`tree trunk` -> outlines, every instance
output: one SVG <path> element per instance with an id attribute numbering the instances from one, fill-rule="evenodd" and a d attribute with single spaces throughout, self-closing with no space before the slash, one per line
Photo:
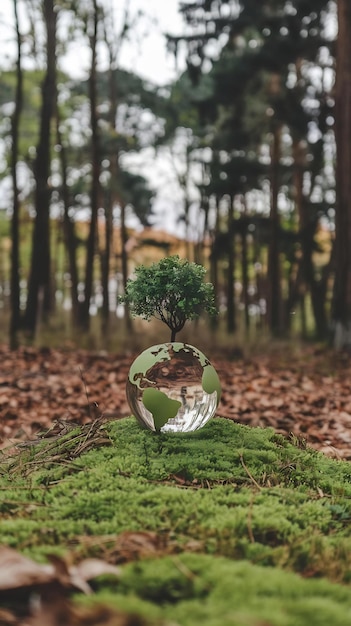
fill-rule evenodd
<path id="1" fill-rule="evenodd" d="M 34 172 L 36 184 L 35 197 L 35 205 L 36 213 L 33 230 L 31 263 L 27 302 L 24 321 L 25 328 L 34 336 L 38 317 L 40 299 L 42 299 L 43 312 L 47 314 L 51 307 L 50 284 L 50 228 L 49 224 L 50 202 L 50 191 L 48 183 L 50 168 L 51 122 L 55 111 L 56 93 L 56 13 L 53 0 L 43 0 L 43 8 L 47 39 L 47 66 L 46 73 L 42 87 L 42 101 L 39 136 Z"/>
<path id="2" fill-rule="evenodd" d="M 11 165 L 11 171 L 13 187 L 13 212 L 11 222 L 11 240 L 12 244 L 11 255 L 11 297 L 10 338 L 10 348 L 14 350 L 17 346 L 17 334 L 20 327 L 20 299 L 19 276 L 19 213 L 20 209 L 17 170 L 19 135 L 19 126 L 21 113 L 23 105 L 23 82 L 21 34 L 20 32 L 17 8 L 17 0 L 13 0 L 17 41 L 16 87 L 15 102 L 15 107 L 11 122 L 12 140 Z"/>
<path id="3" fill-rule="evenodd" d="M 210 279 L 213 285 L 214 289 L 215 299 L 218 307 L 219 303 L 220 305 L 219 298 L 220 297 L 219 290 L 219 280 L 218 257 L 217 252 L 215 248 L 217 236 L 219 232 L 219 199 L 216 195 L 214 199 L 215 202 L 216 218 L 214 231 L 210 234 L 212 235 L 211 240 L 210 265 Z M 218 326 L 218 320 L 217 316 L 211 316 L 210 321 L 211 330 L 215 330 Z M 207 205 L 206 205 L 208 210 L 208 203 Z M 208 216 L 206 215 L 206 221 Z M 206 229 L 204 232 L 206 233 Z"/>
<path id="4" fill-rule="evenodd" d="M 104 248 L 101 253 L 101 271 L 102 293 L 103 298 L 102 305 L 102 332 L 104 336 L 107 332 L 109 323 L 110 304 L 109 289 L 110 261 L 111 257 L 111 249 L 113 229 L 112 212 L 112 205 L 111 194 L 110 192 L 105 195 L 105 237 Z"/>
<path id="5" fill-rule="evenodd" d="M 128 260 L 126 246 L 128 238 L 125 220 L 125 206 L 123 202 L 121 204 L 121 261 L 123 282 L 124 292 L 127 284 L 128 274 Z M 125 304 L 125 319 L 127 331 L 132 329 L 132 324 L 128 304 Z"/>
<path id="6" fill-rule="evenodd" d="M 248 229 L 247 231 L 248 223 L 247 215 L 246 198 L 244 194 L 243 199 L 243 218 L 242 241 L 241 257 L 242 277 L 242 289 L 244 309 L 244 314 L 245 330 L 248 334 L 250 326 L 249 305 L 249 286 L 248 267 L 249 263 L 248 258 Z"/>
<path id="7" fill-rule="evenodd" d="M 91 67 L 89 81 L 89 94 L 90 106 L 91 138 L 92 178 L 90 199 L 91 201 L 91 216 L 87 243 L 86 258 L 84 300 L 82 303 L 80 321 L 83 330 L 89 330 L 90 324 L 90 304 L 93 288 L 93 280 L 94 260 L 96 248 L 97 224 L 99 193 L 100 162 L 98 128 L 97 103 L 97 44 L 98 12 L 97 1 L 94 0 L 93 4 L 94 8 L 92 34 L 90 38 L 91 54 Z"/>
<path id="8" fill-rule="evenodd" d="M 228 211 L 228 265 L 227 288 L 227 331 L 231 334 L 236 330 L 235 311 L 235 295 L 234 284 L 235 276 L 234 278 L 235 260 L 235 250 L 234 213 L 233 198 L 230 196 Z"/>
<path id="9" fill-rule="evenodd" d="M 281 127 L 277 124 L 273 131 L 273 140 L 271 150 L 271 199 L 270 222 L 270 238 L 268 254 L 268 270 L 267 274 L 268 282 L 268 300 L 267 305 L 268 325 L 270 330 L 273 335 L 278 335 L 282 332 L 281 315 L 282 311 L 281 294 L 281 278 L 280 265 L 279 242 L 280 219 L 278 209 L 279 175 L 279 171 L 281 147 Z"/>
<path id="10" fill-rule="evenodd" d="M 116 146 L 108 157 L 110 162 L 109 169 L 110 177 L 109 188 L 106 195 L 105 204 L 105 238 L 104 249 L 102 255 L 102 291 L 103 295 L 102 314 L 102 329 L 104 335 L 107 331 L 109 322 L 110 299 L 109 296 L 109 280 L 112 242 L 113 236 L 113 207 L 116 200 L 116 186 L 119 170 L 119 156 Z M 115 61 L 111 42 L 107 42 L 107 34 L 106 36 L 106 43 L 109 49 L 109 93 L 110 97 L 109 122 L 111 136 L 115 136 L 116 130 L 117 97 Z"/>
<path id="11" fill-rule="evenodd" d="M 351 5 L 349 0 L 338 0 L 338 30 L 336 70 L 335 105 L 336 168 L 336 208 L 335 231 L 335 276 L 332 309 L 332 318 L 334 337 L 334 347 L 339 348 L 351 348 L 351 18 Z"/>
<path id="12" fill-rule="evenodd" d="M 295 211 L 298 220 L 299 240 L 301 248 L 299 256 L 290 264 L 288 297 L 286 303 L 286 313 L 285 326 L 289 332 L 291 328 L 291 320 L 297 306 L 300 308 L 301 318 L 301 336 L 306 339 L 307 333 L 305 307 L 305 298 L 308 279 L 306 272 L 306 258 L 309 248 L 306 244 L 307 238 L 307 224 L 308 224 L 303 191 L 303 178 L 306 161 L 306 156 L 304 147 L 301 141 L 293 137 L 292 152 L 294 162 L 292 175 L 293 191 L 293 195 L 295 203 Z"/>
<path id="13" fill-rule="evenodd" d="M 76 253 L 76 239 L 74 223 L 69 215 L 70 197 L 67 181 L 67 168 L 66 149 L 63 143 L 59 127 L 60 123 L 59 114 L 57 111 L 57 142 L 61 149 L 59 153 L 61 164 L 62 190 L 62 194 L 64 210 L 63 219 L 63 230 L 66 249 L 68 256 L 68 264 L 70 277 L 72 310 L 72 318 L 73 326 L 76 326 L 78 322 L 78 273 Z"/>
<path id="14" fill-rule="evenodd" d="M 105 210 L 105 242 L 102 260 L 102 288 L 103 294 L 102 317 L 102 328 L 103 334 L 107 332 L 109 321 L 110 300 L 109 295 L 109 282 L 112 242 L 113 242 L 113 209 L 114 205 L 118 199 L 117 189 L 119 172 L 119 154 L 114 142 L 112 142 L 112 149 L 109 158 L 110 163 L 109 167 L 110 179 L 108 191 L 106 195 Z M 108 40 L 107 33 L 105 38 L 109 51 L 109 89 L 110 101 L 109 118 L 110 132 L 112 137 L 116 137 L 116 117 L 118 104 L 116 78 L 116 71 L 115 67 L 116 61 L 112 43 Z"/>

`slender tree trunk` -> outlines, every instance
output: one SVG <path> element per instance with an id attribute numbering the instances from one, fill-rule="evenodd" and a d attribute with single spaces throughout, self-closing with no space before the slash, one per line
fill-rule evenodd
<path id="1" fill-rule="evenodd" d="M 339 348 L 351 348 L 351 18 L 351 5 L 349 0 L 338 0 L 338 31 L 336 69 L 335 106 L 335 131 L 337 152 L 336 165 L 336 178 L 335 261 L 335 276 L 332 309 L 332 320 L 334 331 L 334 347 Z"/>
<path id="2" fill-rule="evenodd" d="M 19 128 L 21 113 L 23 105 L 23 86 L 22 55 L 21 36 L 17 8 L 17 0 L 13 0 L 17 43 L 16 84 L 15 107 L 12 119 L 12 141 L 11 164 L 11 171 L 13 187 L 13 210 L 11 222 L 11 241 L 12 245 L 11 254 L 11 297 L 10 338 L 10 345 L 11 349 L 15 349 L 18 344 L 17 334 L 20 327 L 20 298 L 19 275 L 19 214 L 20 210 L 19 195 L 17 172 L 19 133 Z"/>
<path id="3" fill-rule="evenodd" d="M 198 236 L 193 246 L 194 256 L 194 261 L 199 264 L 204 264 L 204 252 L 205 240 L 208 234 L 208 222 L 209 204 L 209 200 L 208 196 L 204 193 L 202 193 L 200 203 L 198 209 L 198 219 L 200 224 L 203 215 L 203 227 L 201 231 L 199 227 Z"/>
<path id="4" fill-rule="evenodd" d="M 235 262 L 235 243 L 234 220 L 234 213 L 233 198 L 230 196 L 228 211 L 228 265 L 227 288 L 227 331 L 231 334 L 236 330 L 235 309 L 235 293 L 234 284 L 235 276 L 234 278 Z"/>
<path id="5" fill-rule="evenodd" d="M 212 234 L 211 244 L 210 261 L 210 278 L 212 283 L 214 287 L 214 292 L 217 305 L 219 304 L 219 290 L 218 267 L 218 258 L 217 251 L 215 247 L 216 240 L 219 232 L 219 198 L 215 196 L 215 202 L 216 218 L 214 231 Z M 212 330 L 216 329 L 218 325 L 218 320 L 217 316 L 211 316 L 210 321 L 210 325 Z"/>
<path id="6" fill-rule="evenodd" d="M 113 207 L 117 199 L 117 191 L 116 187 L 118 183 L 119 169 L 119 155 L 116 146 L 109 156 L 110 166 L 109 164 L 110 181 L 105 206 L 105 243 L 102 262 L 102 285 L 103 295 L 102 318 L 102 325 L 103 333 L 107 332 L 109 321 L 110 302 L 109 293 L 109 282 L 112 242 L 113 238 Z M 110 131 L 113 137 L 116 132 L 116 116 L 118 104 L 116 78 L 115 61 L 112 43 L 107 41 L 107 33 L 106 40 L 109 50 L 109 84 L 110 104 L 109 117 Z"/>
<path id="7" fill-rule="evenodd" d="M 245 329 L 248 334 L 250 326 L 249 305 L 249 289 L 248 266 L 248 229 L 247 231 L 248 223 L 246 205 L 246 199 L 244 194 L 243 199 L 243 214 L 244 222 L 243 220 L 242 239 L 241 259 L 242 273 L 242 287 L 244 310 Z"/>
<path id="8" fill-rule="evenodd" d="M 219 290 L 218 289 L 218 261 L 216 257 L 211 254 L 210 261 L 210 281 L 212 282 L 214 289 L 215 299 L 218 307 Z M 211 316 L 210 321 L 210 326 L 212 330 L 216 329 L 218 325 L 218 320 L 217 316 Z"/>
<path id="9" fill-rule="evenodd" d="M 110 192 L 105 195 L 105 235 L 104 248 L 101 253 L 101 271 L 102 293 L 103 297 L 102 306 L 102 331 L 105 336 L 108 329 L 109 323 L 110 302 L 109 291 L 110 262 L 111 256 L 111 249 L 113 229 L 112 214 L 112 207 L 111 194 Z"/>
<path id="10" fill-rule="evenodd" d="M 242 237 L 242 253 L 241 257 L 242 275 L 242 288 L 244 309 L 244 313 L 245 329 L 247 333 L 250 327 L 249 304 L 249 295 L 248 291 L 249 287 L 248 274 L 248 257 L 247 234 L 246 229 L 243 230 Z"/>
<path id="11" fill-rule="evenodd" d="M 128 276 L 128 259 L 126 247 L 127 242 L 128 238 L 126 226 L 125 206 L 123 202 L 121 204 L 121 260 L 123 283 L 124 291 L 126 288 Z M 125 305 L 125 316 L 126 326 L 128 330 L 131 330 L 132 326 L 131 318 L 128 305 Z"/>
<path id="12" fill-rule="evenodd" d="M 183 204 L 184 208 L 185 232 L 185 237 L 186 257 L 188 260 L 192 260 L 191 257 L 190 228 L 189 217 L 190 201 L 188 196 L 187 183 L 184 186 L 184 195 L 185 195 Z"/>
<path id="13" fill-rule="evenodd" d="M 76 239 L 74 223 L 69 215 L 70 199 L 70 195 L 67 180 L 67 166 L 66 149 L 63 142 L 59 127 L 60 123 L 59 114 L 57 111 L 56 122 L 57 120 L 57 142 L 61 149 L 59 153 L 61 164 L 62 190 L 62 194 L 64 210 L 63 219 L 63 228 L 64 238 L 68 259 L 68 263 L 70 278 L 72 310 L 72 318 L 73 326 L 76 326 L 78 322 L 78 274 L 76 252 Z"/>
<path id="14" fill-rule="evenodd" d="M 25 328 L 34 336 L 38 317 L 39 305 L 41 299 L 44 314 L 49 312 L 51 304 L 50 287 L 50 229 L 49 224 L 50 202 L 50 190 L 48 184 L 50 169 L 51 121 L 55 113 L 56 93 L 56 11 L 54 5 L 54 0 L 43 0 L 43 5 L 47 39 L 47 66 L 45 78 L 42 87 L 42 104 L 40 122 L 39 138 L 35 163 L 35 179 L 36 183 L 35 200 L 36 213 L 33 230 L 31 263 L 27 303 L 24 321 Z"/>
<path id="15" fill-rule="evenodd" d="M 306 246 L 308 221 L 305 206 L 303 191 L 303 175 L 305 167 L 305 151 L 299 139 L 293 138 L 292 152 L 294 161 L 293 168 L 293 184 L 295 207 L 298 223 L 298 227 L 300 238 L 301 252 L 299 257 L 296 262 L 290 265 L 289 284 L 289 291 L 286 306 L 286 318 L 285 323 L 287 330 L 290 330 L 292 313 L 298 304 L 301 312 L 301 329 L 302 337 L 306 336 L 305 298 L 308 280 L 306 270 L 306 255 L 308 251 L 308 247 Z"/>
<path id="16" fill-rule="evenodd" d="M 105 208 L 105 240 L 102 261 L 102 288 L 103 294 L 102 317 L 102 324 L 103 334 L 108 330 L 110 305 L 109 298 L 109 281 L 111 254 L 111 250 L 113 234 L 113 208 L 116 197 L 116 184 L 118 179 L 119 167 L 119 156 L 116 148 L 109 156 L 110 163 L 109 167 L 110 179 L 109 189 L 106 195 Z M 109 68 L 109 84 L 110 100 L 109 121 L 111 134 L 114 135 L 116 131 L 117 93 L 116 82 L 116 74 L 114 66 L 114 57 L 112 49 L 110 47 Z"/>
<path id="17" fill-rule="evenodd" d="M 281 295 L 281 276 L 280 265 L 279 242 L 280 219 L 278 209 L 279 175 L 279 171 L 281 148 L 281 127 L 277 125 L 273 130 L 273 139 L 271 151 L 271 200 L 270 223 L 270 238 L 268 254 L 268 300 L 267 305 L 268 323 L 270 331 L 274 335 L 280 334 L 282 330 L 281 315 L 282 310 Z"/>
<path id="18" fill-rule="evenodd" d="M 86 258 L 84 302 L 82 301 L 80 322 L 83 330 L 89 330 L 90 324 L 90 304 L 93 288 L 93 280 L 94 260 L 96 248 L 97 224 L 99 196 L 100 158 L 98 130 L 97 101 L 97 41 L 98 19 L 98 10 L 97 1 L 93 0 L 93 4 L 94 8 L 92 34 L 90 39 L 91 51 L 91 65 L 89 81 L 89 94 L 90 106 L 91 138 L 92 178 L 90 199 L 91 201 L 91 216 L 87 243 Z"/>

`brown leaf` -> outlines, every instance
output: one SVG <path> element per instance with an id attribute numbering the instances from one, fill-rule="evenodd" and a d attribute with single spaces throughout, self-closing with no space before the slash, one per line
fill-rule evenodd
<path id="1" fill-rule="evenodd" d="M 10 611 L 5 609 L 0 608 L 0 625 L 3 626 L 16 626 L 19 624 L 17 619 L 14 614 Z"/>
<path id="2" fill-rule="evenodd" d="M 90 558 L 82 561 L 75 567 L 71 567 L 70 570 L 71 576 L 76 573 L 81 579 L 85 581 L 89 581 L 98 577 L 102 575 L 113 575 L 117 577 L 121 574 L 121 569 L 104 561 L 99 559 Z"/>
<path id="3" fill-rule="evenodd" d="M 51 563 L 47 564 L 39 564 L 14 550 L 3 545 L 0 549 L 0 591 L 12 590 L 35 587 L 37 589 L 43 588 L 49 585 L 55 584 L 63 588 L 73 588 L 86 593 L 90 593 L 90 588 L 87 582 L 103 574 L 112 574 L 117 576 L 121 573 L 118 568 L 98 559 L 88 559 L 76 565 L 69 566 L 65 560 L 55 555 L 49 556 Z"/>
<path id="4" fill-rule="evenodd" d="M 124 562 L 150 556 L 155 556 L 158 554 L 162 554 L 167 552 L 167 546 L 166 548 L 167 539 L 164 537 L 154 532 L 148 531 L 135 532 L 125 531 L 118 536 L 113 550 L 116 562 Z"/>
<path id="5" fill-rule="evenodd" d="M 54 568 L 50 564 L 46 565 L 38 564 L 31 560 L 23 556 L 14 550 L 3 545 L 0 549 L 0 590 L 7 590 L 46 584 L 53 581 L 55 577 L 54 572 Z"/>

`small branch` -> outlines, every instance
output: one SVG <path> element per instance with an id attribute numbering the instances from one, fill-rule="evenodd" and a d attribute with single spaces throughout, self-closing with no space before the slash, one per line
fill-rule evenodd
<path id="1" fill-rule="evenodd" d="M 240 454 L 240 459 L 242 466 L 250 479 L 256 487 L 260 490 L 262 490 L 262 487 L 260 486 L 252 475 L 245 463 L 242 454 Z"/>
<path id="2" fill-rule="evenodd" d="M 176 557 L 173 557 L 172 560 L 175 566 L 185 577 L 191 581 L 195 580 L 198 576 L 193 572 L 183 563 L 182 563 L 180 559 Z"/>

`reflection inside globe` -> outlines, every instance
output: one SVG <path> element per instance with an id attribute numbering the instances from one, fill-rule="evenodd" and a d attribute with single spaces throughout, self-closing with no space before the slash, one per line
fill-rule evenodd
<path id="1" fill-rule="evenodd" d="M 176 342 L 151 346 L 137 357 L 130 368 L 126 390 L 128 402 L 134 415 L 145 426 L 151 430 L 165 432 L 190 432 L 202 427 L 214 414 L 219 403 L 221 389 L 218 376 L 214 368 L 204 354 L 194 347 L 188 344 Z"/>

